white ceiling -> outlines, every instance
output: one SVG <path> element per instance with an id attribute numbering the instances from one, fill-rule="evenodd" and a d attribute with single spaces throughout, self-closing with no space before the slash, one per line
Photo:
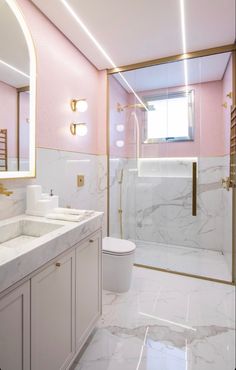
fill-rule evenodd
<path id="1" fill-rule="evenodd" d="M 0 60 L 5 62 L 25 73 L 29 75 L 29 56 L 27 44 L 24 35 L 18 22 L 15 16 L 5 1 L 6 0 L 0 0 Z M 20 87 L 25 86 L 29 84 L 29 79 L 20 74 L 19 73 L 0 63 L 0 81 L 1 81 L 14 87 Z"/>
<path id="2" fill-rule="evenodd" d="M 171 55 L 175 55 L 183 52 L 181 28 L 180 0 L 101 0 L 97 1 L 91 0 L 66 0 L 112 59 L 117 66 L 135 63 Z M 235 39 L 235 0 L 185 0 L 186 37 L 187 51 L 194 51 L 234 43 Z M 99 70 L 112 67 L 111 65 L 99 51 L 66 9 L 60 0 L 31 0 L 82 52 Z"/>
<path id="3" fill-rule="evenodd" d="M 186 62 L 180 61 L 149 67 L 121 73 L 136 92 L 165 88 L 185 85 L 185 69 L 186 67 L 187 81 L 189 85 L 194 84 L 207 82 L 221 80 L 223 76 L 230 57 L 231 53 L 225 53 L 204 57 L 187 60 Z M 117 79 L 127 92 L 131 92 L 128 86 L 120 76 L 119 74 L 112 75 Z"/>

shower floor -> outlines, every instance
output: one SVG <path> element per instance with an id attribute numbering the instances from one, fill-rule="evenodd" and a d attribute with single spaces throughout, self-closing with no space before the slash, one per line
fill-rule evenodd
<path id="1" fill-rule="evenodd" d="M 192 248 L 179 246 L 156 243 L 141 241 L 135 241 L 136 245 L 135 263 L 168 270 L 196 275 L 220 280 L 231 281 L 232 277 L 224 255 L 221 252 L 209 250 Z"/>

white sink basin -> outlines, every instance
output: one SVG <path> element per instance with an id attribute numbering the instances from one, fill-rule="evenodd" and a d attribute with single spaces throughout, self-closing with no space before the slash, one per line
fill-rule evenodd
<path id="1" fill-rule="evenodd" d="M 24 245 L 28 242 L 45 235 L 63 226 L 64 225 L 60 225 L 47 222 L 33 221 L 25 219 L 21 220 L 15 221 L 4 225 L 0 225 L 0 247 L 6 247 L 10 248 L 15 246 L 19 247 L 21 244 Z"/>

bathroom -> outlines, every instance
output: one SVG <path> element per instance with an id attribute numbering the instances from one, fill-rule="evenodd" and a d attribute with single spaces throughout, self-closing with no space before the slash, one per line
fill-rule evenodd
<path id="1" fill-rule="evenodd" d="M 85 370 L 177 370 L 235 370 L 235 282 L 236 278 L 235 201 L 235 142 L 236 64 L 235 1 L 171 0 L 134 3 L 121 1 L 117 4 L 103 0 L 99 4 L 86 0 L 0 0 L 0 11 L 0 282 L 0 370 L 70 369 Z"/>

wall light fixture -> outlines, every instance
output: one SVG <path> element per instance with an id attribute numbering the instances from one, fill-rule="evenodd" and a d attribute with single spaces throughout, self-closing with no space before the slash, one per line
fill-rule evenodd
<path id="1" fill-rule="evenodd" d="M 87 103 L 86 99 L 75 99 L 71 100 L 71 108 L 73 112 L 76 112 L 78 109 L 78 112 L 82 112 L 81 113 L 86 111 L 88 107 L 88 103 Z"/>
<path id="2" fill-rule="evenodd" d="M 70 128 L 71 134 L 73 135 L 84 136 L 86 135 L 88 130 L 87 127 L 86 123 L 71 123 Z"/>

